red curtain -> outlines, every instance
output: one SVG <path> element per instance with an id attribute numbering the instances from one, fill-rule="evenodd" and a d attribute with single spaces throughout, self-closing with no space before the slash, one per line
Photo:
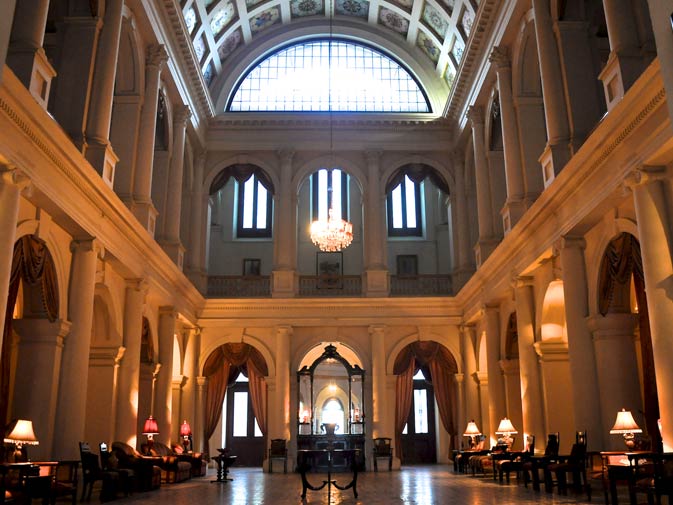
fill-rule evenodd
<path id="1" fill-rule="evenodd" d="M 31 235 L 27 235 L 18 239 L 14 246 L 12 266 L 10 278 L 7 305 L 5 309 L 5 324 L 4 324 L 0 358 L 0 423 L 3 427 L 8 422 L 8 413 L 7 408 L 9 397 L 10 360 L 12 319 L 21 279 L 28 286 L 39 286 L 44 311 L 49 321 L 55 321 L 58 316 L 59 306 L 56 271 L 53 260 L 45 243 L 41 240 Z"/>
<path id="2" fill-rule="evenodd" d="M 204 441 L 208 441 L 214 432 L 220 420 L 223 403 L 227 387 L 232 385 L 240 372 L 246 374 L 249 380 L 249 388 L 254 415 L 262 432 L 265 436 L 267 432 L 266 418 L 267 414 L 267 385 L 264 378 L 268 373 L 268 368 L 262 355 L 253 347 L 248 344 L 240 342 L 241 343 L 228 343 L 221 346 L 210 355 L 205 364 L 203 373 L 208 379 L 208 383 L 205 406 L 204 429 Z"/>
<path id="3" fill-rule="evenodd" d="M 408 418 L 413 396 L 413 377 L 415 373 L 415 361 L 409 360 L 406 370 L 396 376 L 396 399 L 395 422 L 395 448 L 397 452 L 397 457 L 402 459 L 402 452 L 401 435 Z"/>

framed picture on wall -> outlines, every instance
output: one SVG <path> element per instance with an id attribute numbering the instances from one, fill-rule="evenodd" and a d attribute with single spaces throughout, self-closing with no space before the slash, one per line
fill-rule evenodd
<path id="1" fill-rule="evenodd" d="M 256 259 L 247 258 L 243 260 L 243 276 L 261 276 L 261 259 Z"/>
<path id="2" fill-rule="evenodd" d="M 418 274 L 418 255 L 399 255 L 396 257 L 397 261 L 397 275 L 406 277 L 417 276 Z"/>
<path id="3" fill-rule="evenodd" d="M 341 289 L 343 286 L 343 260 L 341 252 L 317 252 L 316 263 L 316 274 L 318 277 L 318 283 L 317 287 L 320 289 Z"/>

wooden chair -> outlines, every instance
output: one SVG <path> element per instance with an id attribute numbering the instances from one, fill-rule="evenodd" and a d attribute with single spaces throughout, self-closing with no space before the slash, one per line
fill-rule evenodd
<path id="1" fill-rule="evenodd" d="M 586 432 L 577 431 L 576 434 L 576 441 L 572 446 L 570 454 L 558 456 L 556 461 L 549 464 L 545 469 L 547 492 L 552 492 L 553 486 L 556 485 L 560 494 L 567 494 L 567 475 L 572 473 L 573 486 L 576 491 L 580 492 L 584 489 L 588 489 L 586 470 L 587 454 L 587 443 Z"/>
<path id="2" fill-rule="evenodd" d="M 378 458 L 388 458 L 388 463 L 389 471 L 393 470 L 392 469 L 392 465 L 393 451 L 391 445 L 391 438 L 384 437 L 374 438 L 373 456 L 374 470 L 378 472 L 378 467 L 377 462 Z"/>
<path id="3" fill-rule="evenodd" d="M 60 498 L 69 498 L 72 504 L 75 505 L 77 501 L 78 472 L 80 461 L 75 460 L 58 461 L 54 471 L 51 494 L 51 501 L 52 505 Z"/>
<path id="4" fill-rule="evenodd" d="M 92 452 L 88 442 L 79 442 L 82 467 L 82 476 L 83 486 L 82 490 L 81 501 L 90 500 L 94 483 L 98 481 L 102 481 L 103 485 L 101 492 L 101 501 L 106 501 L 115 497 L 120 475 L 116 472 L 110 471 L 105 471 L 101 468 L 98 455 Z"/>
<path id="5" fill-rule="evenodd" d="M 560 437 L 559 432 L 548 434 L 547 442 L 543 456 L 531 456 L 528 461 L 523 463 L 522 467 L 522 471 L 524 479 L 524 486 L 528 488 L 528 482 L 532 480 L 534 490 L 538 492 L 540 488 L 539 485 L 539 471 L 544 470 L 547 465 L 556 460 L 559 451 Z"/>
<path id="6" fill-rule="evenodd" d="M 269 467 L 269 473 L 272 473 L 273 465 L 273 460 L 282 460 L 284 465 L 284 473 L 287 473 L 287 454 L 286 439 L 272 439 L 268 454 L 269 462 L 268 469 Z"/>
<path id="7" fill-rule="evenodd" d="M 521 452 L 513 452 L 509 453 L 509 457 L 495 462 L 496 466 L 494 472 L 497 470 L 499 477 L 499 482 L 503 483 L 503 477 L 506 476 L 506 481 L 508 485 L 510 482 L 510 472 L 515 471 L 517 475 L 517 482 L 524 463 L 534 454 L 535 440 L 535 435 L 527 435 L 525 450 Z"/>

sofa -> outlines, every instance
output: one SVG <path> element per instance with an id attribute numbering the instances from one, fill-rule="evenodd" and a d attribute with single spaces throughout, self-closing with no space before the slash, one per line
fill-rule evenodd
<path id="1" fill-rule="evenodd" d="M 173 452 L 182 460 L 190 463 L 192 471 L 192 477 L 198 477 L 205 476 L 207 472 L 208 457 L 204 453 L 196 452 L 185 452 L 182 446 L 175 444 L 173 447 Z"/>
<path id="2" fill-rule="evenodd" d="M 191 461 L 187 461 L 176 454 L 167 446 L 160 442 L 155 441 L 150 452 L 152 456 L 157 456 L 161 458 L 161 462 L 159 465 L 161 469 L 163 481 L 167 483 L 176 483 L 192 478 L 192 465 Z"/>
<path id="3" fill-rule="evenodd" d="M 127 468 L 134 471 L 136 488 L 137 491 L 147 491 L 157 489 L 161 486 L 162 473 L 160 465 L 162 461 L 160 457 L 144 456 L 127 444 L 123 442 L 117 441 L 112 444 L 111 451 L 117 460 L 117 465 L 121 468 Z"/>

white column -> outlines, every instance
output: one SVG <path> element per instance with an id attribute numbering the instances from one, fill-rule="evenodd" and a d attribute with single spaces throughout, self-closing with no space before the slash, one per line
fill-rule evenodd
<path id="1" fill-rule="evenodd" d="M 477 364 L 474 343 L 474 327 L 461 326 L 461 349 L 464 365 L 464 372 L 467 376 L 464 387 L 465 393 L 465 417 L 459 421 L 463 424 L 458 427 L 463 430 L 469 420 L 475 420 L 479 428 L 484 431 L 486 427 L 482 423 L 480 412 L 479 395 L 479 388 L 474 376 L 477 371 Z"/>
<path id="2" fill-rule="evenodd" d="M 116 439 L 124 442 L 133 447 L 137 447 L 138 397 L 140 374 L 140 364 L 142 329 L 142 314 L 148 287 L 147 283 L 141 279 L 127 280 L 125 292 L 123 319 L 123 342 L 126 349 L 120 365 L 118 385 L 118 399 L 116 423 L 115 429 Z"/>
<path id="3" fill-rule="evenodd" d="M 200 351 L 201 329 L 199 326 L 191 329 L 187 337 L 183 368 L 183 375 L 188 379 L 182 389 L 182 403 L 181 407 L 182 420 L 187 420 L 192 428 L 192 434 L 196 433 L 196 420 L 197 390 L 198 360 Z"/>
<path id="4" fill-rule="evenodd" d="M 488 379 L 489 389 L 489 400 L 490 436 L 497 438 L 495 432 L 501 419 L 507 416 L 504 379 L 500 366 L 500 346 L 499 313 L 497 307 L 486 306 L 483 308 L 484 314 L 484 326 L 486 334 L 486 346 Z"/>
<path id="5" fill-rule="evenodd" d="M 596 362 L 591 332 L 587 324 L 588 309 L 587 284 L 584 255 L 585 241 L 580 238 L 565 237 L 561 240 L 560 257 L 564 288 L 564 296 L 568 341 L 568 349 L 570 364 L 570 374 L 576 422 L 579 429 L 585 430 L 590 434 L 597 434 L 588 437 L 589 448 L 599 449 L 603 447 L 601 434 L 605 431 L 601 420 L 600 399 L 596 369 Z"/>
<path id="6" fill-rule="evenodd" d="M 512 89 L 512 74 L 511 63 L 505 48 L 495 45 L 488 60 L 495 65 L 497 76 L 500 106 L 500 113 L 504 150 L 507 199 L 504 207 L 501 211 L 503 222 L 503 228 L 506 234 L 519 220 L 526 209 L 524 198 L 525 190 L 523 180 L 521 150 L 519 132 L 513 100 Z"/>
<path id="7" fill-rule="evenodd" d="M 602 431 L 604 446 L 616 450 L 623 447 L 623 442 L 618 437 L 610 436 L 609 431 L 616 417 L 616 413 L 623 408 L 632 411 L 637 422 L 642 426 L 642 418 L 637 412 L 642 406 L 638 368 L 636 357 L 635 332 L 637 321 L 637 315 L 629 313 L 609 313 L 604 317 L 600 315 L 592 316 L 588 321 L 590 329 L 592 333 L 595 352 L 598 385 L 600 393 L 600 404 L 603 427 Z"/>
<path id="8" fill-rule="evenodd" d="M 673 290 L 673 263 L 669 244 L 673 243 L 672 232 L 671 205 L 668 197 L 670 189 L 670 176 L 663 167 L 643 167 L 630 176 L 627 181 L 633 192 L 639 235 L 645 282 L 660 412 L 664 450 L 673 452 L 673 369 L 670 365 L 670 351 L 673 347 L 673 301 L 669 295 Z"/>
<path id="9" fill-rule="evenodd" d="M 197 389 L 196 402 L 195 421 L 192 429 L 193 435 L 193 439 L 194 451 L 201 452 L 208 450 L 207 444 L 208 440 L 204 440 L 205 406 L 207 384 L 208 380 L 207 377 L 201 376 L 196 377 Z"/>
<path id="10" fill-rule="evenodd" d="M 452 153 L 452 160 L 454 169 L 455 187 L 451 195 L 452 201 L 452 211 L 456 213 L 455 220 L 457 227 L 456 233 L 457 243 L 457 267 L 454 271 L 454 289 L 457 289 L 465 284 L 474 272 L 470 260 L 470 256 L 471 246 L 469 238 L 469 219 L 466 194 L 467 194 L 467 189 L 465 181 L 465 175 L 464 152 L 459 150 Z"/>
<path id="11" fill-rule="evenodd" d="M 13 167 L 0 163 L 0 210 L 0 227 L 3 231 L 0 235 L 0 307 L 4 308 L 7 304 L 14 245 L 16 238 L 16 231 L 19 208 L 20 193 L 22 188 L 29 183 L 29 179 Z M 0 327 L 4 329 L 5 311 L 0 309 Z M 0 351 L 2 348 L 2 335 L 0 335 Z"/>
<path id="12" fill-rule="evenodd" d="M 456 386 L 457 396 L 457 402 L 454 415 L 456 424 L 456 436 L 454 441 L 453 439 L 453 448 L 461 448 L 462 434 L 467 424 L 465 412 L 465 389 L 464 391 L 465 374 L 461 373 L 457 373 L 453 375 Z"/>
<path id="13" fill-rule="evenodd" d="M 486 158 L 484 132 L 484 119 L 482 107 L 471 106 L 468 111 L 468 117 L 471 121 L 475 164 L 475 172 L 477 196 L 477 203 L 479 234 L 479 241 L 475 249 L 477 266 L 484 262 L 497 245 L 497 240 L 494 236 L 494 229 L 490 183 L 489 168 Z"/>
<path id="14" fill-rule="evenodd" d="M 272 276 L 272 297 L 293 297 L 297 290 L 296 260 L 297 252 L 296 248 L 297 238 L 296 210 L 297 200 L 296 192 L 292 186 L 292 177 L 294 150 L 286 149 L 277 153 L 280 163 L 280 187 L 274 200 L 276 207 L 274 223 L 274 264 Z"/>
<path id="15" fill-rule="evenodd" d="M 14 418 L 32 420 L 40 445 L 30 449 L 30 456 L 35 460 L 48 460 L 51 456 L 51 450 L 54 438 L 54 419 L 56 414 L 59 378 L 65 337 L 71 329 L 71 323 L 61 320 L 51 322 L 46 319 L 24 318 L 12 321 L 12 329 L 18 336 L 18 359 L 16 364 L 12 414 Z"/>
<path id="16" fill-rule="evenodd" d="M 521 394 L 520 383 L 520 368 L 518 359 L 502 359 L 499 363 L 503 375 L 504 383 L 506 406 L 506 414 L 513 424 L 519 433 L 516 442 L 516 447 L 524 447 L 525 439 L 525 433 L 523 430 L 523 424 Z"/>
<path id="17" fill-rule="evenodd" d="M 159 439 L 169 446 L 173 437 L 171 413 L 172 409 L 173 354 L 175 341 L 176 319 L 177 315 L 173 307 L 159 307 L 158 340 L 159 344 L 158 359 L 162 366 L 157 378 L 154 404 L 154 416 L 157 420 L 160 435 Z"/>
<path id="18" fill-rule="evenodd" d="M 371 342 L 372 368 L 372 395 L 373 399 L 372 410 L 372 436 L 375 438 L 388 436 L 392 438 L 392 434 L 387 432 L 384 421 L 385 413 L 386 392 L 385 345 L 385 325 L 370 325 L 369 331 Z"/>
<path id="19" fill-rule="evenodd" d="M 51 81 L 56 73 L 48 60 L 43 48 L 43 43 L 50 0 L 21 0 L 16 2 L 7 58 L 7 63 L 19 79 L 31 93 L 38 103 L 46 110 L 48 102 Z"/>
<path id="20" fill-rule="evenodd" d="M 533 279 L 528 277 L 518 277 L 515 281 L 515 300 L 517 319 L 517 325 L 522 407 L 523 431 L 528 434 L 536 435 L 536 440 L 546 440 L 546 433 L 540 375 L 537 355 L 534 347 L 535 339 L 535 322 L 533 286 Z"/>
<path id="21" fill-rule="evenodd" d="M 117 160 L 109 141 L 117 63 L 118 57 L 124 0 L 106 0 L 105 5 L 105 14 L 103 20 L 103 26 L 98 43 L 91 96 L 85 134 L 87 145 L 85 155 L 89 161 L 112 187 L 114 178 L 114 170 Z"/>
<path id="22" fill-rule="evenodd" d="M 7 0 L 0 4 L 0 82 L 2 82 L 3 70 L 6 61 L 9 45 L 9 41 L 16 3 L 16 0 Z"/>
<path id="23" fill-rule="evenodd" d="M 157 212 L 151 200 L 152 176 L 153 167 L 156 121 L 159 89 L 162 65 L 167 61 L 168 55 L 163 45 L 152 45 L 147 48 L 146 57 L 146 68 L 144 100 L 141 113 L 136 164 L 134 176 L 133 211 L 140 222 L 153 236 Z"/>
<path id="24" fill-rule="evenodd" d="M 276 435 L 272 438 L 282 438 L 289 441 L 291 437 L 291 431 L 290 423 L 292 418 L 290 410 L 290 355 L 291 339 L 293 331 L 292 326 L 286 325 L 276 326 L 276 388 L 277 408 L 273 415 L 277 416 L 278 422 L 276 428 Z"/>
<path id="25" fill-rule="evenodd" d="M 368 297 L 384 297 L 389 295 L 389 273 L 386 264 L 387 235 L 384 229 L 384 208 L 385 194 L 382 195 L 380 166 L 382 151 L 366 151 L 365 155 L 368 172 L 367 179 L 368 185 L 365 202 L 364 223 L 365 282 L 365 292 Z"/>
<path id="26" fill-rule="evenodd" d="M 540 158 L 545 185 L 549 184 L 566 164 L 571 157 L 569 123 L 565 102 L 564 83 L 556 39 L 553 29 L 550 6 L 550 0 L 532 0 L 537 45 L 541 76 L 548 142 L 544 152 Z"/>
<path id="27" fill-rule="evenodd" d="M 68 312 L 72 325 L 71 330 L 65 341 L 59 385 L 58 404 L 56 415 L 55 431 L 58 435 L 54 440 L 52 455 L 58 459 L 78 459 L 78 443 L 83 438 L 86 416 L 87 381 L 93 312 L 97 251 L 94 239 L 71 242 L 72 259 L 68 303 Z"/>
<path id="28" fill-rule="evenodd" d="M 489 389 L 489 378 L 487 372 L 480 371 L 473 373 L 473 378 L 478 388 L 478 394 L 479 402 L 481 425 L 477 425 L 481 428 L 482 433 L 487 439 L 484 447 L 488 449 L 490 444 L 494 444 L 496 440 L 491 432 L 490 434 L 490 428 L 492 423 L 489 411 L 490 398 Z"/>
<path id="29" fill-rule="evenodd" d="M 206 152 L 200 152 L 195 156 L 191 203 L 191 207 L 189 237 L 189 247 L 187 251 L 188 263 L 189 264 L 188 273 L 189 278 L 202 293 L 206 292 L 205 257 L 204 253 L 205 245 L 205 236 L 203 232 L 207 224 L 206 220 L 209 195 L 204 192 L 203 183 L 203 179 L 204 167 L 206 159 Z"/>
<path id="30" fill-rule="evenodd" d="M 170 162 L 167 192 L 165 199 L 166 205 L 166 215 L 164 221 L 164 231 L 161 243 L 162 247 L 181 270 L 183 265 L 184 249 L 180 239 L 180 231 L 182 196 L 185 140 L 185 133 L 187 122 L 191 116 L 191 109 L 187 106 L 176 107 L 173 119 L 173 149 Z"/>

